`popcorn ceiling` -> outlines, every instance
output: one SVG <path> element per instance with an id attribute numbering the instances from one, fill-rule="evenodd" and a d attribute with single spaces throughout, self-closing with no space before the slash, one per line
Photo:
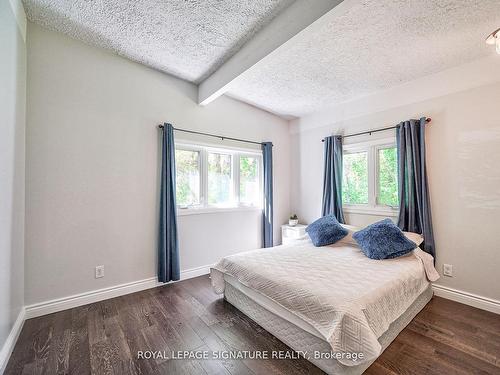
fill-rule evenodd
<path id="1" fill-rule="evenodd" d="M 286 117 L 303 115 L 336 104 L 361 97 L 495 53 L 493 48 L 484 44 L 485 37 L 500 26 L 500 0 L 343 0 L 354 4 L 342 13 L 333 10 L 311 25 L 235 80 L 231 85 L 228 95 Z M 266 25 L 293 0 L 86 0 L 23 0 L 29 20 L 42 26 L 63 33 L 87 43 L 111 50 L 120 55 L 197 84 L 210 75 L 259 30 Z"/>
<path id="2" fill-rule="evenodd" d="M 290 0 L 261 0 L 243 1 L 221 0 L 23 0 L 29 20 L 49 29 L 63 33 L 89 44 L 110 50 L 120 55 L 197 84 L 207 77 L 232 55 L 261 28 L 271 21 L 274 16 L 294 1 Z"/>
<path id="3" fill-rule="evenodd" d="M 280 115 L 299 116 L 373 93 L 490 55 L 495 55 L 494 48 L 485 44 L 485 37 L 500 26 L 500 0 L 365 0 L 359 1 L 344 14 L 336 16 L 334 11 L 325 15 L 326 19 L 312 25 L 236 80 L 230 87 L 229 95 Z"/>

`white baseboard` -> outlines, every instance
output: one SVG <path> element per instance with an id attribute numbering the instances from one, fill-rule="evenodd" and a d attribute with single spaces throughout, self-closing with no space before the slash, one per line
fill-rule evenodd
<path id="1" fill-rule="evenodd" d="M 433 288 L 435 295 L 441 297 L 468 305 L 498 314 L 500 314 L 500 301 L 481 296 L 447 287 L 435 284 L 433 284 Z"/>
<path id="2" fill-rule="evenodd" d="M 0 374 L 3 374 L 6 368 L 8 361 L 16 343 L 23 326 L 25 319 L 25 308 L 23 307 L 19 313 L 17 318 L 1 350 L 0 355 Z"/>
<path id="3" fill-rule="evenodd" d="M 157 281 L 157 276 L 145 279 L 96 290 L 82 293 L 61 298 L 42 302 L 26 306 L 26 314 L 25 319 L 28 319 L 45 315 L 72 308 L 112 298 L 144 290 L 160 286 L 165 284 Z M 184 280 L 207 274 L 208 275 L 211 265 L 208 265 L 181 271 L 181 280 Z"/>

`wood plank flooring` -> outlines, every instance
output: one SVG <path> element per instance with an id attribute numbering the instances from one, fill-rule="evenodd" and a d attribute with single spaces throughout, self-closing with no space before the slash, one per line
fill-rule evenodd
<path id="1" fill-rule="evenodd" d="M 194 350 L 200 351 L 249 350 L 290 350 L 288 347 L 212 292 L 208 276 L 192 279 L 72 309 L 26 321 L 8 365 L 5 374 L 121 374 L 225 374 L 230 375 L 249 374 L 322 374 L 323 372 L 304 359 L 277 360 L 225 359 L 218 360 L 188 359 L 178 360 L 161 358 L 149 359 L 137 359 L 138 351 L 155 350 L 175 351 Z M 366 372 L 366 374 L 500 374 L 500 316 L 434 296 L 430 302 Z"/>

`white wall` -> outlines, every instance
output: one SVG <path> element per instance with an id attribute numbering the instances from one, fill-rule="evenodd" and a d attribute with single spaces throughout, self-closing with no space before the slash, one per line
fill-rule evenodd
<path id="1" fill-rule="evenodd" d="M 56 33 L 28 24 L 28 62 L 26 272 L 26 305 L 150 277 L 156 275 L 156 253 L 159 135 L 156 125 L 165 120 L 178 127 L 258 140 L 271 140 L 274 144 L 275 238 L 279 241 L 279 225 L 287 220 L 289 212 L 289 131 L 287 122 L 273 115 L 224 96 L 206 107 L 196 105 L 197 91 L 195 86 Z M 252 211 L 185 216 L 179 217 L 181 269 L 185 270 L 213 263 L 225 255 L 261 246 L 260 212 Z M 105 278 L 94 279 L 94 266 L 105 264 Z"/>
<path id="2" fill-rule="evenodd" d="M 494 236 L 500 212 L 500 122 L 496 113 L 500 99 L 498 59 L 488 58 L 369 97 L 335 107 L 291 122 L 292 137 L 286 122 L 270 114 L 223 96 L 207 107 L 196 106 L 196 88 L 189 84 L 108 53 L 30 24 L 28 32 L 28 60 L 26 278 L 26 305 L 155 276 L 158 178 L 158 122 L 169 121 L 180 127 L 274 142 L 275 200 L 275 238 L 279 241 L 279 224 L 285 222 L 290 211 L 297 212 L 302 221 L 311 222 L 320 214 L 323 159 L 321 140 L 325 135 L 383 127 L 412 117 L 429 116 L 433 119 L 427 130 L 428 165 L 437 253 L 437 268 L 441 273 L 442 263 L 453 263 L 455 276 L 438 280 L 441 285 L 499 300 L 500 292 L 495 278 L 500 259 L 500 253 Z M 260 213 L 253 211 L 179 216 L 181 269 L 185 270 L 209 264 L 228 254 L 260 246 Z M 365 225 L 382 217 L 347 214 L 348 222 L 357 225 Z M 106 265 L 106 277 L 94 280 L 94 266 Z"/>
<path id="3" fill-rule="evenodd" d="M 0 0 L 0 157 L 0 349 L 2 348 L 24 304 L 24 209 L 25 117 L 26 49 L 23 37 L 22 18 L 19 27 L 16 18 L 16 13 L 8 0 Z M 24 13 L 20 13 L 18 17 L 24 17 Z M 8 354 L 2 350 L 2 356 Z M 0 360 L 0 373 L 2 364 Z"/>
<path id="4" fill-rule="evenodd" d="M 297 167 L 292 170 L 292 209 L 308 223 L 320 215 L 323 159 L 321 138 L 331 134 L 349 133 L 388 126 L 410 118 L 431 117 L 433 122 L 427 126 L 426 134 L 428 174 L 437 253 L 437 269 L 441 274 L 443 262 L 454 265 L 454 278 L 442 277 L 437 284 L 482 296 L 500 300 L 500 289 L 497 276 L 500 263 L 500 248 L 497 236 L 500 219 L 500 120 L 498 114 L 500 99 L 500 82 L 394 108 L 394 102 L 405 99 L 405 91 L 394 91 L 392 96 L 385 93 L 387 110 L 382 110 L 383 96 L 362 100 L 348 104 L 353 111 L 365 111 L 370 102 L 377 103 L 377 110 L 372 113 L 356 116 L 338 106 L 334 111 L 317 114 L 295 121 L 291 125 L 295 133 L 291 140 Z M 347 215 L 347 220 L 354 225 L 365 225 L 382 218 L 363 215 Z M 492 80 L 497 82 L 500 59 L 496 60 L 497 72 L 492 72 Z M 488 70 L 475 74 L 487 77 Z M 357 142 L 367 138 L 359 137 Z"/>

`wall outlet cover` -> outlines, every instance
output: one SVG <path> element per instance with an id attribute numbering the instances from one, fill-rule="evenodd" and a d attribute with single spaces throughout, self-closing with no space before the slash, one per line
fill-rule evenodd
<path id="1" fill-rule="evenodd" d="M 443 274 L 444 276 L 453 277 L 453 266 L 450 264 L 443 264 Z"/>
<path id="2" fill-rule="evenodd" d="M 95 267 L 95 279 L 104 277 L 104 265 L 100 265 Z"/>

